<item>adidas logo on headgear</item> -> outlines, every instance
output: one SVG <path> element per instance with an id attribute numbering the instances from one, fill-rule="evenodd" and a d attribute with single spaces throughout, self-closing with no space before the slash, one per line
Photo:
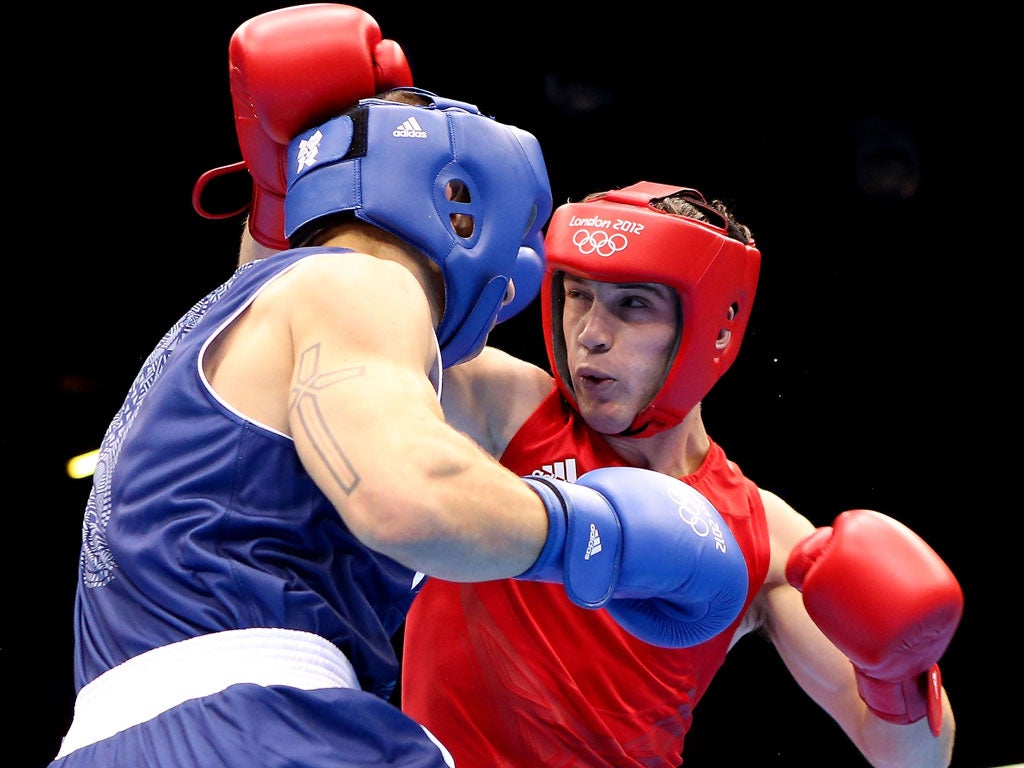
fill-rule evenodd
<path id="1" fill-rule="evenodd" d="M 427 138 L 427 133 L 421 127 L 415 117 L 410 117 L 396 128 L 393 132 L 393 136 L 398 137 Z"/>

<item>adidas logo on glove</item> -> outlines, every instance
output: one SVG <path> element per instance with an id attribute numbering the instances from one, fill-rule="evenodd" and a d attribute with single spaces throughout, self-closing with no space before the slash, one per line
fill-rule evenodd
<path id="1" fill-rule="evenodd" d="M 595 524 L 591 523 L 590 528 L 590 535 L 588 545 L 585 554 L 584 559 L 589 560 L 591 556 L 601 552 L 602 549 L 600 537 L 599 533 Z"/>

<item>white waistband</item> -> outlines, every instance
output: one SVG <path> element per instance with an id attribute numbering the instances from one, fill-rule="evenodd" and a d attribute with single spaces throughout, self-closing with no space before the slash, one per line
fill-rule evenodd
<path id="1" fill-rule="evenodd" d="M 331 642 L 315 634 L 286 629 L 255 628 L 219 632 L 191 638 L 148 651 L 109 670 L 82 688 L 76 699 L 73 721 L 58 754 L 58 758 L 147 720 L 186 701 L 220 692 L 233 684 L 281 685 L 307 690 L 360 687 L 351 663 Z"/>

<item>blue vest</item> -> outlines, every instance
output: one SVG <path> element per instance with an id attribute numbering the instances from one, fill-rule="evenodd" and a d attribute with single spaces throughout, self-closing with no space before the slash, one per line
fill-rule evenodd
<path id="1" fill-rule="evenodd" d="M 227 629 L 271 627 L 309 631 L 332 641 L 352 662 L 363 689 L 387 698 L 394 688 L 399 666 L 391 640 L 419 587 L 415 572 L 365 547 L 347 528 L 338 513 L 303 468 L 291 438 L 231 410 L 210 389 L 202 373 L 202 353 L 208 343 L 256 298 L 263 288 L 303 258 L 329 249 L 293 249 L 240 267 L 231 278 L 197 303 L 169 330 L 145 362 L 104 437 L 83 524 L 83 542 L 75 609 L 75 681 L 77 690 L 107 670 L 144 651 L 196 635 Z"/>

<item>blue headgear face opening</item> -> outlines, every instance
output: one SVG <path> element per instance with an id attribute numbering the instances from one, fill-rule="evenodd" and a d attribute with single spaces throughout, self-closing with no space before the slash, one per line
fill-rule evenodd
<path id="1" fill-rule="evenodd" d="M 290 238 L 303 226 L 323 216 L 350 211 L 358 218 L 394 234 L 431 258 L 441 269 L 446 290 L 444 311 L 437 330 L 444 368 L 471 358 L 480 352 L 499 314 L 521 245 L 536 243 L 553 207 L 550 186 L 540 145 L 532 134 L 481 114 L 474 106 L 418 90 L 433 102 L 423 106 L 366 98 L 344 114 L 299 135 L 289 144 L 285 212 L 285 235 Z M 473 218 L 472 233 L 464 237 L 456 231 L 451 218 L 459 213 Z M 465 201 L 447 199 L 450 182 L 462 183 L 468 193 Z"/>

